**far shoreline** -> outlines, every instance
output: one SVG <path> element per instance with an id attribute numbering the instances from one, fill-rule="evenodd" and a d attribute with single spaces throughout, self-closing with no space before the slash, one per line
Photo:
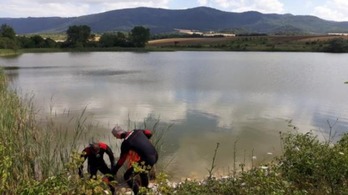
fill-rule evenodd
<path id="1" fill-rule="evenodd" d="M 343 50 L 335 51 L 330 51 L 326 49 L 330 45 L 330 41 L 337 40 L 348 41 L 348 36 L 320 35 L 294 36 L 279 36 L 275 35 L 273 36 L 247 36 L 225 37 L 212 37 L 206 38 L 202 37 L 184 38 L 170 38 L 150 40 L 145 47 L 91 47 L 69 48 L 36 48 L 4 49 L 0 49 L 0 57 L 7 56 L 12 56 L 19 55 L 23 53 L 70 52 L 148 52 L 193 51 L 221 51 L 230 52 L 228 51 L 237 52 L 309 52 L 332 53 L 348 53 L 343 44 Z"/>

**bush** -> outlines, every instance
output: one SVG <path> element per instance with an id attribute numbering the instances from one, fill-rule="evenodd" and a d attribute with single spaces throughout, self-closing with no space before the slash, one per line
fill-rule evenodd
<path id="1" fill-rule="evenodd" d="M 328 142 L 320 142 L 312 132 L 304 134 L 294 134 L 290 133 L 282 135 L 283 147 L 283 154 L 272 162 L 236 175 L 236 177 L 229 177 L 221 179 L 214 178 L 201 181 L 193 181 L 187 180 L 181 183 L 174 189 L 177 194 L 347 194 L 348 170 L 348 134 L 344 134 L 338 142 L 333 145 Z"/>
<path id="2" fill-rule="evenodd" d="M 347 162 L 348 158 L 348 146 L 347 142 L 348 136 L 344 135 L 338 143 L 333 146 L 328 142 L 321 142 L 311 132 L 304 134 L 290 134 L 283 137 L 285 145 L 284 146 L 284 154 L 280 158 L 280 172 L 284 178 L 300 189 L 305 189 L 313 193 L 320 193 L 325 192 L 329 194 L 336 194 L 342 191 L 346 187 L 348 168 Z"/>
<path id="3" fill-rule="evenodd" d="M 14 49 L 14 50 L 19 48 L 18 44 L 16 40 L 5 37 L 0 37 L 0 49 Z"/>
<path id="4" fill-rule="evenodd" d="M 334 38 L 336 39 L 329 40 L 326 47 L 322 49 L 326 52 L 339 53 L 343 53 L 348 51 L 348 41 L 341 38 Z"/>

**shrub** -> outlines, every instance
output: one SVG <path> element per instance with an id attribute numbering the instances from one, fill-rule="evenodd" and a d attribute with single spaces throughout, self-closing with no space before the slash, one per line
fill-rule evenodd
<path id="1" fill-rule="evenodd" d="M 338 143 L 333 146 L 327 142 L 320 142 L 311 132 L 304 134 L 288 134 L 283 137 L 284 143 L 284 154 L 279 158 L 280 170 L 280 174 L 293 185 L 299 189 L 305 189 L 312 193 L 319 193 L 336 194 L 341 192 L 346 187 L 348 168 L 347 162 L 348 158 L 346 151 L 348 153 L 347 135 L 344 135 Z"/>

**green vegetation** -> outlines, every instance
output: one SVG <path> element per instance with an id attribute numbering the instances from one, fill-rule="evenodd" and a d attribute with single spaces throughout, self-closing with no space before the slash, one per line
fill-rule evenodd
<path id="1" fill-rule="evenodd" d="M 337 39 L 333 39 L 329 41 L 327 45 L 324 49 L 324 51 L 328 52 L 339 53 L 343 53 L 348 51 L 348 41 L 341 38 L 335 38 Z"/>
<path id="2" fill-rule="evenodd" d="M 6 79 L 2 71 L 0 77 L 0 194 L 107 194 L 108 188 L 100 177 L 96 180 L 78 179 L 77 168 L 81 162 L 80 155 L 76 151 L 81 140 L 93 127 L 87 123 L 83 113 L 78 117 L 70 120 L 69 125 L 74 127 L 68 129 L 49 118 L 44 122 L 37 123 L 35 110 L 30 102 L 19 99 L 16 93 L 8 89 Z M 236 168 L 236 162 L 231 162 L 234 166 L 230 173 L 226 173 L 226 178 L 214 178 L 214 171 L 217 166 L 214 159 L 218 156 L 219 142 L 213 152 L 211 168 L 208 169 L 209 177 L 201 181 L 192 180 L 188 179 L 182 182 L 174 184 L 167 180 L 171 178 L 163 172 L 156 173 L 156 190 L 148 189 L 141 189 L 149 194 L 289 194 L 348 194 L 348 134 L 344 134 L 336 143 L 330 135 L 326 141 L 319 141 L 317 137 L 311 133 L 302 134 L 292 131 L 292 132 L 280 134 L 280 138 L 282 145 L 282 154 L 271 161 L 258 165 L 253 164 L 248 170 L 243 163 L 239 164 L 240 169 Z M 144 127 L 153 128 L 155 135 L 154 143 L 159 150 L 163 147 L 165 131 L 160 130 L 159 120 L 154 120 L 150 118 L 144 120 Z M 329 124 L 331 135 L 333 126 Z M 136 169 L 142 171 L 141 166 Z"/>
<path id="3" fill-rule="evenodd" d="M 16 34 L 12 27 L 8 26 L 10 25 L 2 24 L 0 28 L 0 49 L 10 49 L 14 50 L 18 49 L 18 44 L 16 40 Z"/>
<path id="4" fill-rule="evenodd" d="M 5 37 L 13 40 L 14 38 L 15 40 L 16 34 L 12 27 L 8 25 L 4 24 L 2 26 L 1 24 L 0 31 L 0 35 L 1 37 Z"/>
<path id="5" fill-rule="evenodd" d="M 202 181 L 186 181 L 177 186 L 175 190 L 179 194 L 347 194 L 348 168 L 347 159 L 348 161 L 348 134 L 344 134 L 340 140 L 335 144 L 329 142 L 321 142 L 311 132 L 304 134 L 296 134 L 288 133 L 281 136 L 283 147 L 283 154 L 269 163 L 254 167 L 247 171 L 240 171 L 237 175 L 224 178 L 212 178 Z"/>
<path id="6" fill-rule="evenodd" d="M 232 41 L 228 44 L 224 47 L 226 47 L 231 50 L 235 50 L 254 51 L 252 50 L 261 51 L 319 51 L 321 50 L 320 45 L 315 43 L 311 44 L 308 44 L 304 42 L 299 42 L 295 40 L 290 40 L 272 39 L 265 37 L 245 37 Z"/>
<path id="7" fill-rule="evenodd" d="M 65 43 L 65 46 L 68 47 L 86 47 L 88 42 L 91 35 L 91 31 L 90 27 L 86 25 L 82 25 L 78 26 L 74 25 L 69 27 L 66 33 L 67 33 L 67 39 Z"/>
<path id="8" fill-rule="evenodd" d="M 134 45 L 136 47 L 145 47 L 146 44 L 150 38 L 150 30 L 141 26 L 135 26 L 131 31 L 130 36 L 130 40 Z"/>
<path id="9" fill-rule="evenodd" d="M 57 48 L 58 46 L 58 45 L 53 39 L 49 38 L 47 38 L 45 39 L 38 35 L 32 35 L 34 36 L 27 37 L 21 36 L 17 38 L 17 40 L 19 43 L 19 47 L 22 48 Z"/>
<path id="10" fill-rule="evenodd" d="M 3 72 L 0 72 L 0 173 L 0 194 L 61 194 L 80 193 L 96 191 L 107 188 L 101 184 L 101 180 L 91 181 L 78 179 L 76 172 L 77 168 L 81 161 L 78 154 L 75 152 L 78 146 L 78 140 L 88 132 L 90 126 L 86 125 L 83 114 L 78 118 L 69 120 L 75 128 L 70 129 L 59 126 L 49 119 L 43 124 L 39 125 L 36 119 L 36 112 L 30 102 L 19 99 L 15 92 L 8 90 L 6 79 Z"/>
<path id="11" fill-rule="evenodd" d="M 37 34 L 24 36 L 16 36 L 16 34 L 12 27 L 4 23 L 0 28 L 0 55 L 5 55 L 2 49 L 18 51 L 16 50 L 31 49 L 47 49 L 44 51 L 57 51 L 57 49 L 61 49 L 64 51 L 68 51 L 71 49 L 79 51 L 82 49 L 96 50 L 108 47 L 119 48 L 140 48 L 146 47 L 145 46 L 150 37 L 150 33 L 149 29 L 139 26 L 135 26 L 129 33 L 115 32 L 106 33 L 101 36 L 101 41 L 99 41 L 96 35 L 91 33 L 90 27 L 86 25 L 79 25 L 69 26 L 65 36 L 53 34 L 51 38 L 48 34 L 38 35 Z M 23 50 L 27 52 L 32 50 Z"/>
<path id="12" fill-rule="evenodd" d="M 335 36 L 238 36 L 231 38 L 199 38 L 173 39 L 175 38 L 160 41 L 156 45 L 155 40 L 147 46 L 151 48 L 170 48 L 178 50 L 212 50 L 235 51 L 269 51 L 312 52 L 324 52 L 341 53 L 348 52 L 348 39 Z"/>
<path id="13" fill-rule="evenodd" d="M 1 56 L 5 56 L 18 55 L 19 53 L 19 51 L 18 50 L 6 49 L 0 49 L 0 58 Z"/>
<path id="14" fill-rule="evenodd" d="M 121 33 L 122 32 L 118 32 L 116 33 L 104 33 L 100 38 L 99 42 L 100 46 L 104 48 L 111 47 L 115 47 L 119 46 L 122 47 L 126 47 L 128 46 L 128 42 L 126 38 L 125 34 Z"/>
<path id="15" fill-rule="evenodd" d="M 8 49 L 13 51 L 9 53 L 26 52 L 44 52 L 67 51 L 135 51 L 139 50 L 144 51 L 164 51 L 183 50 L 240 51 L 284 51 L 321 52 L 344 53 L 348 52 L 348 41 L 345 37 L 333 36 L 327 36 L 275 35 L 269 36 L 265 34 L 240 34 L 233 38 L 217 36 L 215 37 L 204 37 L 201 35 L 164 34 L 151 36 L 150 29 L 139 26 L 135 26 L 129 33 L 121 32 L 106 32 L 100 35 L 92 34 L 90 26 L 84 25 L 79 25 L 69 26 L 65 34 L 47 34 L 37 35 L 17 36 L 13 29 L 9 25 L 3 24 L 0 28 L 0 55 L 8 55 Z M 157 45 L 148 42 L 151 40 L 159 40 L 163 42 Z M 182 39 L 188 39 L 184 41 L 173 41 L 173 39 Z"/>

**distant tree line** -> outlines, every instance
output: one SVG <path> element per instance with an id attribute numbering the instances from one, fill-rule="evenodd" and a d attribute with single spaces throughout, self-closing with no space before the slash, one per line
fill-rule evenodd
<path id="1" fill-rule="evenodd" d="M 108 32 L 104 33 L 97 39 L 96 35 L 91 33 L 91 28 L 86 25 L 77 25 L 69 26 L 66 32 L 66 41 L 58 42 L 50 38 L 44 38 L 39 35 L 24 35 L 18 36 L 12 27 L 6 24 L 2 24 L 0 27 L 0 49 L 15 49 L 13 50 L 24 48 L 97 48 L 120 47 L 145 47 L 150 38 L 150 29 L 140 26 L 136 26 L 129 32 Z M 348 39 L 336 38 L 320 42 L 320 48 L 314 50 L 319 52 L 346 53 L 348 52 Z M 171 34 L 155 35 L 151 37 L 153 39 L 180 37 L 201 37 L 201 35 L 182 35 L 174 33 L 176 34 Z M 247 34 L 238 34 L 237 36 L 253 37 L 252 36 L 258 37 L 261 36 L 265 36 L 265 34 L 255 33 Z M 240 49 L 241 43 L 240 43 L 237 49 Z"/>
<path id="2" fill-rule="evenodd" d="M 16 33 L 12 27 L 6 24 L 2 24 L 0 28 L 0 49 L 9 49 L 32 48 L 66 48 L 103 47 L 144 47 L 150 38 L 150 29 L 140 26 L 135 26 L 129 33 L 117 32 L 110 32 L 102 34 L 99 40 L 96 40 L 96 35 L 91 33 L 91 28 L 86 25 L 77 25 L 69 26 L 66 32 L 67 38 L 64 42 L 57 42 L 50 38 L 43 38 L 42 36 L 38 35 L 17 36 Z"/>
<path id="3" fill-rule="evenodd" d="M 340 38 L 337 38 L 330 40 L 326 47 L 324 47 L 324 51 L 326 52 L 339 53 L 344 53 L 348 52 L 348 40 L 346 39 Z"/>

